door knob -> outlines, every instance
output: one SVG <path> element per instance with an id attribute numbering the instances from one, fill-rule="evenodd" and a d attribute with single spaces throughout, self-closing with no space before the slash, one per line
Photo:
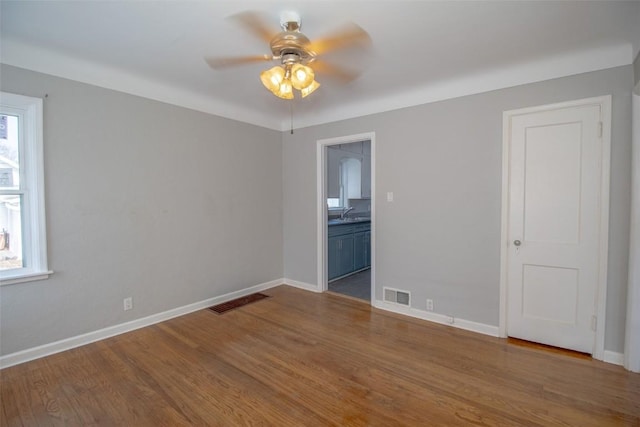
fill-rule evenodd
<path id="1" fill-rule="evenodd" d="M 519 247 L 521 245 L 521 241 L 519 240 L 514 240 L 513 244 L 517 247 Z"/>

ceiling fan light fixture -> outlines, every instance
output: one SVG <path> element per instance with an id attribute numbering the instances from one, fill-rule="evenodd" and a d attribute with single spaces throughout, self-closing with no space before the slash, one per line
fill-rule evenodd
<path id="1" fill-rule="evenodd" d="M 302 64 L 298 63 L 292 65 L 291 70 L 291 80 L 292 86 L 296 89 L 301 90 L 306 88 L 310 86 L 314 81 L 315 75 L 313 70 L 309 67 Z"/>
<path id="2" fill-rule="evenodd" d="M 339 64 L 334 65 L 324 62 L 315 62 L 319 56 L 331 51 L 352 48 L 367 49 L 371 44 L 371 39 L 365 30 L 353 23 L 323 38 L 312 42 L 301 31 L 300 15 L 292 10 L 282 13 L 280 21 L 282 31 L 275 33 L 270 29 L 262 13 L 247 11 L 230 16 L 234 21 L 248 29 L 256 36 L 269 43 L 271 54 L 236 57 L 205 57 L 205 62 L 212 68 L 216 70 L 238 65 L 249 64 L 264 61 L 279 61 L 278 65 L 260 73 L 260 80 L 265 87 L 276 96 L 285 99 L 294 99 L 294 89 L 299 90 L 302 98 L 306 97 L 319 88 L 320 84 L 315 81 L 315 71 L 332 75 L 346 83 L 357 77 L 358 73 L 345 69 Z"/>
<path id="3" fill-rule="evenodd" d="M 281 85 L 285 79 L 285 71 L 281 66 L 276 66 L 268 70 L 261 72 L 260 77 L 262 84 L 270 91 L 275 94 L 280 91 Z"/>
<path id="4" fill-rule="evenodd" d="M 320 87 L 320 85 L 317 81 L 313 80 L 310 85 L 302 89 L 301 90 L 301 94 L 303 98 L 309 95 L 313 92 L 318 88 Z"/>
<path id="5" fill-rule="evenodd" d="M 303 98 L 307 96 L 317 89 L 320 85 L 314 80 L 315 75 L 312 69 L 305 65 L 297 63 L 292 65 L 286 63 L 285 67 L 278 65 L 271 68 L 260 73 L 260 80 L 265 87 L 276 96 L 283 99 L 294 99 L 293 88 L 300 90 Z"/>
<path id="6" fill-rule="evenodd" d="M 277 91 L 273 92 L 274 94 L 280 98 L 285 99 L 293 99 L 294 97 L 292 86 L 290 80 L 286 79 L 285 79 L 280 85 Z"/>

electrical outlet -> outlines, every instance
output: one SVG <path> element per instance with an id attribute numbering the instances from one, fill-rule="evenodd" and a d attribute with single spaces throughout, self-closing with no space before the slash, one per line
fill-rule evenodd
<path id="1" fill-rule="evenodd" d="M 434 309 L 434 303 L 432 299 L 427 299 L 426 302 L 426 310 L 429 311 L 433 311 Z"/>
<path id="2" fill-rule="evenodd" d="M 454 324 L 455 322 L 455 320 L 453 316 L 447 316 L 447 322 L 450 324 Z"/>
<path id="3" fill-rule="evenodd" d="M 133 304 L 132 297 L 128 297 L 123 300 L 123 305 L 124 311 L 127 311 L 132 309 L 133 308 Z"/>

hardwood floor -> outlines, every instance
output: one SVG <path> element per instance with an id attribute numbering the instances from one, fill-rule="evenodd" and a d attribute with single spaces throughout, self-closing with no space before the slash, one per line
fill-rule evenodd
<path id="1" fill-rule="evenodd" d="M 640 377 L 619 367 L 575 355 L 490 337 L 372 309 L 368 304 L 330 294 L 316 294 L 284 286 L 263 291 L 272 297 L 220 315 L 206 309 L 136 331 L 0 371 L 1 399 L 0 426 L 85 425 L 177 426 L 184 425 L 265 425 L 282 426 L 505 425 L 640 426 Z"/>

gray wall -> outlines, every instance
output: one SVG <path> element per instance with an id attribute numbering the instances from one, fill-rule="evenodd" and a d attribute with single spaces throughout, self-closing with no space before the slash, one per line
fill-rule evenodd
<path id="1" fill-rule="evenodd" d="M 45 174 L 49 265 L 55 272 L 49 280 L 0 287 L 1 354 L 7 354 L 124 322 L 283 277 L 282 240 L 282 133 L 80 83 L 2 65 L 0 86 L 3 91 L 44 98 Z M 134 309 L 125 313 L 122 308 L 123 297 L 134 297 Z"/>
<path id="2" fill-rule="evenodd" d="M 0 287 L 1 354 L 7 354 L 146 316 L 281 277 L 309 283 L 316 283 L 316 140 L 371 131 L 376 131 L 377 236 L 377 299 L 384 285 L 411 290 L 415 308 L 424 309 L 424 299 L 433 297 L 437 312 L 492 325 L 498 324 L 502 111 L 605 94 L 613 94 L 613 122 L 610 233 L 606 349 L 623 352 L 629 230 L 632 65 L 414 107 L 282 133 L 104 89 L 3 65 L 0 71 L 1 90 L 45 98 L 45 166 L 49 261 L 55 273 L 49 280 Z M 134 296 L 134 311 L 122 312 L 122 298 Z M 395 192 L 395 202 L 387 203 L 384 197 L 387 191 Z"/>
<path id="3" fill-rule="evenodd" d="M 640 91 L 640 54 L 638 54 L 633 64 L 634 68 L 634 84 L 636 87 L 637 91 Z"/>
<path id="4" fill-rule="evenodd" d="M 313 284 L 317 282 L 316 259 L 316 140 L 372 131 L 376 131 L 376 298 L 381 300 L 382 286 L 411 290 L 413 307 L 424 310 L 426 297 L 434 299 L 436 312 L 491 325 L 498 325 L 500 250 L 502 113 L 507 110 L 608 94 L 613 95 L 611 194 L 607 321 L 605 349 L 618 352 L 623 352 L 629 238 L 631 126 L 631 90 L 633 82 L 633 69 L 631 65 L 506 89 L 296 130 L 294 134 L 283 133 L 284 179 L 284 273 L 287 278 Z M 394 191 L 394 203 L 387 203 L 385 196 L 388 191 Z"/>

